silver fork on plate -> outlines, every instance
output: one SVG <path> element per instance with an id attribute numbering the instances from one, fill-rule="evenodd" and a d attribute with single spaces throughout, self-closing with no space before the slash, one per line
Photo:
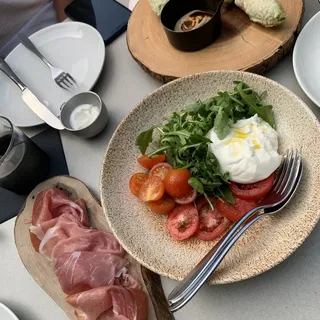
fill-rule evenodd
<path id="1" fill-rule="evenodd" d="M 72 87 L 76 84 L 76 82 L 72 76 L 70 74 L 63 70 L 55 67 L 44 57 L 25 34 L 19 33 L 18 37 L 23 45 L 40 58 L 49 68 L 53 79 L 59 87 L 60 87 L 67 90 Z"/>
<path id="2" fill-rule="evenodd" d="M 276 180 L 268 196 L 261 202 L 260 206 L 250 211 L 231 228 L 228 232 L 209 252 L 183 280 L 183 281 L 176 286 L 173 291 L 169 294 L 168 299 L 170 311 L 175 312 L 184 306 L 197 292 L 217 268 L 231 248 L 247 229 L 260 219 L 268 215 L 272 215 L 280 211 L 289 202 L 296 190 L 300 182 L 303 170 L 300 152 L 296 150 L 288 150 L 285 155 L 283 162 Z M 251 218 L 256 214 L 255 218 Z"/>

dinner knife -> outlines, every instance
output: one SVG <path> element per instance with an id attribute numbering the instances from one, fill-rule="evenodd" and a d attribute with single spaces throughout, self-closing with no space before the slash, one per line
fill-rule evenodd
<path id="1" fill-rule="evenodd" d="M 65 129 L 61 122 L 59 118 L 54 115 L 27 87 L 17 76 L 9 66 L 4 60 L 0 58 L 0 70 L 4 72 L 20 89 L 22 92 L 22 99 L 31 110 L 40 118 L 44 121 L 50 126 L 56 129 L 61 130 Z"/>

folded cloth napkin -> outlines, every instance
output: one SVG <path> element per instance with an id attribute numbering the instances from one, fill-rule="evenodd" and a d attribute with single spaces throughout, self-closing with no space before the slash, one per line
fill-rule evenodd
<path id="1" fill-rule="evenodd" d="M 160 15 L 162 10 L 164 6 L 168 1 L 169 0 L 149 0 L 151 6 L 153 11 L 159 16 Z"/>

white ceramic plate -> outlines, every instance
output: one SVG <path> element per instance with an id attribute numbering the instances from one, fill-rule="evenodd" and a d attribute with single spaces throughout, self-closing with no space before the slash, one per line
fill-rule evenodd
<path id="1" fill-rule="evenodd" d="M 303 29 L 300 34 L 296 42 L 293 53 L 293 67 L 297 80 L 301 87 L 311 100 L 320 107 L 320 32 L 319 34 L 320 26 L 320 11 L 317 14 L 313 16 Z"/>
<path id="2" fill-rule="evenodd" d="M 1 303 L 0 304 L 0 319 L 3 320 L 19 320 L 10 309 Z"/>
<path id="3" fill-rule="evenodd" d="M 73 95 L 78 91 L 88 91 L 94 86 L 101 72 L 104 63 L 105 55 L 105 46 L 101 35 L 92 27 L 86 24 L 77 22 L 67 22 L 54 25 L 41 30 L 29 37 L 39 50 L 52 64 L 70 73 L 79 84 L 79 88 L 71 92 L 62 89 L 55 84 L 51 76 L 51 72 L 44 63 L 26 48 L 20 44 L 7 56 L 5 60 L 22 81 L 27 85 L 29 89 L 35 93 L 39 99 L 45 103 L 54 114 L 58 115 L 61 104 L 68 100 Z M 7 117 L 16 125 L 22 127 L 28 127 L 38 125 L 44 123 L 28 107 L 23 101 L 21 97 L 21 91 L 6 75 L 0 72 L 0 114 Z"/>

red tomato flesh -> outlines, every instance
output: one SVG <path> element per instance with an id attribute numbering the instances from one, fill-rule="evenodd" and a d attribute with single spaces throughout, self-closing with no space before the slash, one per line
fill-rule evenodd
<path id="1" fill-rule="evenodd" d="M 165 154 L 157 155 L 155 155 L 150 158 L 146 155 L 147 154 L 143 155 L 137 159 L 138 163 L 143 167 L 147 169 L 150 169 L 157 164 L 165 161 L 166 157 Z"/>
<path id="2" fill-rule="evenodd" d="M 192 189 L 191 192 L 186 195 L 186 196 L 178 198 L 174 198 L 174 201 L 178 204 L 187 204 L 191 203 L 196 200 L 197 195 L 197 191 L 194 189 Z"/>
<path id="3" fill-rule="evenodd" d="M 166 214 L 170 212 L 174 209 L 175 205 L 175 201 L 170 197 L 167 195 L 165 193 L 161 199 L 156 201 L 152 201 L 148 202 L 148 205 L 151 210 L 156 213 L 162 214 Z"/>
<path id="4" fill-rule="evenodd" d="M 261 198 L 266 196 L 270 191 L 273 185 L 274 181 L 274 174 L 271 174 L 269 177 L 261 181 L 255 183 L 249 184 L 239 184 L 232 182 L 230 186 L 230 188 L 233 194 L 238 198 L 245 200 L 257 200 Z"/>
<path id="5" fill-rule="evenodd" d="M 218 200 L 216 206 L 218 210 L 219 211 L 228 219 L 235 222 L 239 221 L 244 215 L 252 209 L 256 207 L 257 207 L 257 203 L 255 201 L 251 200 L 245 200 L 237 198 L 235 198 L 235 204 L 228 203 L 227 201 Z"/>
<path id="6" fill-rule="evenodd" d="M 199 239 L 206 241 L 210 241 L 215 239 L 219 237 L 228 230 L 231 223 L 227 218 L 225 218 L 215 207 L 213 211 L 209 205 L 208 201 L 204 197 L 197 202 L 197 206 L 200 222 L 199 230 L 196 235 Z"/>
<path id="7" fill-rule="evenodd" d="M 141 187 L 148 179 L 148 175 L 145 173 L 136 173 L 130 178 L 129 185 L 131 193 L 137 197 L 139 196 L 139 192 L 141 188 Z"/>
<path id="8" fill-rule="evenodd" d="M 187 169 L 171 169 L 173 170 L 169 170 L 164 179 L 164 183 L 166 192 L 170 195 L 175 198 L 178 198 L 183 197 L 187 195 L 192 191 L 192 187 L 189 185 L 188 181 L 191 177 L 191 172 Z"/>
<path id="9" fill-rule="evenodd" d="M 198 231 L 199 225 L 199 218 L 197 209 L 191 203 L 186 205 L 180 205 L 175 208 L 168 216 L 167 221 L 167 228 L 173 239 L 178 240 L 184 240 L 191 237 Z"/>
<path id="10" fill-rule="evenodd" d="M 162 179 L 156 176 L 150 176 L 146 182 L 141 186 L 139 193 L 139 199 L 145 202 L 160 200 L 164 193 L 164 185 Z"/>
<path id="11" fill-rule="evenodd" d="M 153 166 L 153 167 L 150 172 L 150 175 L 155 175 L 159 177 L 160 177 L 163 181 L 165 177 L 169 170 L 173 169 L 171 165 L 165 162 L 163 162 Z"/>

